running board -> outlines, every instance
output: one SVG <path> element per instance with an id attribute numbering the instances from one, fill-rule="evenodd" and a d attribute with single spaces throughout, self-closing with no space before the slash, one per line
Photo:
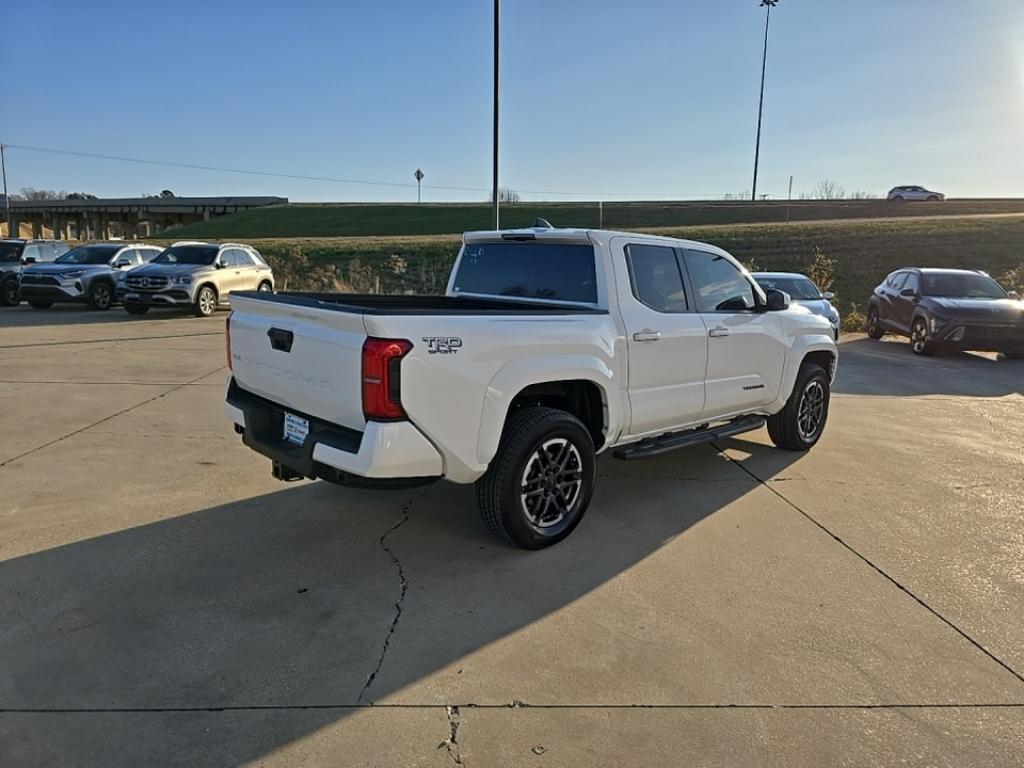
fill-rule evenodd
<path id="1" fill-rule="evenodd" d="M 739 418 L 717 426 L 664 434 L 621 447 L 612 453 L 615 458 L 625 460 L 648 458 L 678 449 L 729 437 L 761 428 L 767 420 L 761 416 L 749 416 Z"/>

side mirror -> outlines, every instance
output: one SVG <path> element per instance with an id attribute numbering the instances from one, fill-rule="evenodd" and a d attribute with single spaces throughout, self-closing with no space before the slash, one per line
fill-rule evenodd
<path id="1" fill-rule="evenodd" d="M 779 311 L 788 309 L 790 305 L 790 297 L 788 293 L 770 288 L 766 293 L 766 306 L 768 311 Z"/>
<path id="2" fill-rule="evenodd" d="M 215 269 L 223 269 L 225 266 L 225 264 L 219 260 L 214 262 L 214 265 Z"/>
<path id="3" fill-rule="evenodd" d="M 22 264 L 33 264 L 37 262 L 36 256 L 24 256 L 21 261 Z"/>
<path id="4" fill-rule="evenodd" d="M 912 288 L 905 288 L 900 291 L 900 296 L 912 298 L 917 296 L 917 291 Z"/>
<path id="5" fill-rule="evenodd" d="M 830 301 L 834 300 L 835 295 L 832 291 L 827 291 L 822 294 L 823 299 Z"/>
<path id="6" fill-rule="evenodd" d="M 118 259 L 115 263 L 115 268 L 122 269 L 131 266 L 131 260 L 127 259 Z"/>

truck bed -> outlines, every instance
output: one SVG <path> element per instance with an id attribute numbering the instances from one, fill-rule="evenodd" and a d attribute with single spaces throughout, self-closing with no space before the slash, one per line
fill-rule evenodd
<path id="1" fill-rule="evenodd" d="M 537 315 L 607 314 L 606 310 L 574 304 L 565 304 L 514 299 L 507 300 L 488 298 L 429 295 L 397 295 L 297 292 L 282 292 L 272 293 L 247 291 L 235 293 L 231 295 L 283 304 L 370 315 L 404 315 L 408 316 L 455 315 L 491 315 L 514 314 Z"/>

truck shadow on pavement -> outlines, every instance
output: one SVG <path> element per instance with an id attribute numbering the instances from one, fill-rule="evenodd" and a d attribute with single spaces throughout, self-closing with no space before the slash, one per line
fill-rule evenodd
<path id="1" fill-rule="evenodd" d="M 925 357 L 913 355 L 908 343 L 887 338 L 882 342 L 864 338 L 844 342 L 840 347 L 839 370 L 833 393 L 875 396 L 906 396 L 943 395 L 955 397 L 999 397 L 1024 393 L 1024 361 L 1010 360 L 1000 357 L 971 353 L 947 352 Z"/>
<path id="2" fill-rule="evenodd" d="M 322 728 L 359 713 L 370 702 L 437 706 L 476 703 L 507 704 L 554 670 L 545 666 L 589 650 L 553 647 L 527 663 L 530 674 L 520 677 L 502 662 L 526 632 L 617 578 L 687 531 L 758 487 L 758 482 L 710 446 L 639 462 L 600 461 L 598 493 L 580 528 L 564 543 L 542 552 L 524 552 L 499 543 L 486 532 L 476 513 L 472 488 L 441 483 L 413 491 L 364 491 L 311 482 L 0 562 L 0 659 L 0 763 L 161 764 L 224 765 L 254 760 Z M 613 588 L 599 596 L 631 615 L 640 599 L 652 611 L 672 609 L 655 584 L 649 596 Z M 637 642 L 645 630 L 632 627 L 620 636 L 609 618 L 592 617 L 604 646 Z M 800 456 L 779 451 L 773 466 L 780 472 Z M 479 651 L 503 642 L 502 649 L 484 666 Z M 71 710 L 78 714 L 55 721 L 43 718 Z M 754 454 L 774 450 L 747 442 Z"/>

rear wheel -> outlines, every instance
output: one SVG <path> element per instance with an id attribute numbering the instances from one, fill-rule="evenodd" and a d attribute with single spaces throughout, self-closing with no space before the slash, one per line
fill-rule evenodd
<path id="1" fill-rule="evenodd" d="M 112 288 L 110 284 L 103 281 L 95 281 L 90 288 L 88 296 L 88 303 L 91 309 L 107 311 L 113 303 L 114 296 Z"/>
<path id="2" fill-rule="evenodd" d="M 19 285 L 17 279 L 13 278 L 9 278 L 0 287 L 0 305 L 5 306 L 16 306 L 19 302 Z"/>
<path id="3" fill-rule="evenodd" d="M 596 458 L 592 437 L 582 423 L 573 415 L 561 410 L 542 407 L 529 407 L 514 413 L 505 428 L 498 450 L 486 473 L 476 484 L 477 502 L 483 521 L 493 533 L 522 548 L 539 549 L 555 544 L 569 535 L 580 522 L 589 504 L 596 478 Z"/>
<path id="4" fill-rule="evenodd" d="M 880 323 L 878 309 L 875 307 L 870 307 L 868 312 L 867 325 L 867 335 L 871 338 L 876 340 L 881 339 L 884 333 Z"/>
<path id="5" fill-rule="evenodd" d="M 268 281 L 262 281 L 259 285 L 257 290 L 260 292 L 272 292 L 273 288 L 271 283 Z"/>
<path id="6" fill-rule="evenodd" d="M 806 451 L 815 445 L 822 435 L 827 421 L 830 398 L 830 383 L 828 375 L 820 366 L 806 362 L 801 368 L 788 401 L 783 409 L 767 419 L 768 432 L 773 443 L 779 448 L 795 451 Z"/>
<path id="7" fill-rule="evenodd" d="M 924 318 L 918 317 L 913 322 L 911 328 L 911 347 L 914 354 L 921 355 L 930 355 L 934 350 L 934 346 L 929 337 L 927 324 Z"/>
<path id="8" fill-rule="evenodd" d="M 193 307 L 194 314 L 198 317 L 211 317 L 215 312 L 217 307 L 218 299 L 216 292 L 212 287 L 207 285 L 200 288 L 197 294 Z"/>
<path id="9" fill-rule="evenodd" d="M 129 314 L 136 315 L 144 315 L 149 311 L 150 307 L 146 305 L 132 304 L 125 304 L 124 308 Z"/>
<path id="10" fill-rule="evenodd" d="M 904 197 L 901 195 L 896 195 L 890 199 L 897 201 L 903 201 Z"/>
<path id="11" fill-rule="evenodd" d="M 30 300 L 29 302 L 30 306 L 36 309 L 47 309 L 53 306 L 53 302 L 41 301 Z"/>

